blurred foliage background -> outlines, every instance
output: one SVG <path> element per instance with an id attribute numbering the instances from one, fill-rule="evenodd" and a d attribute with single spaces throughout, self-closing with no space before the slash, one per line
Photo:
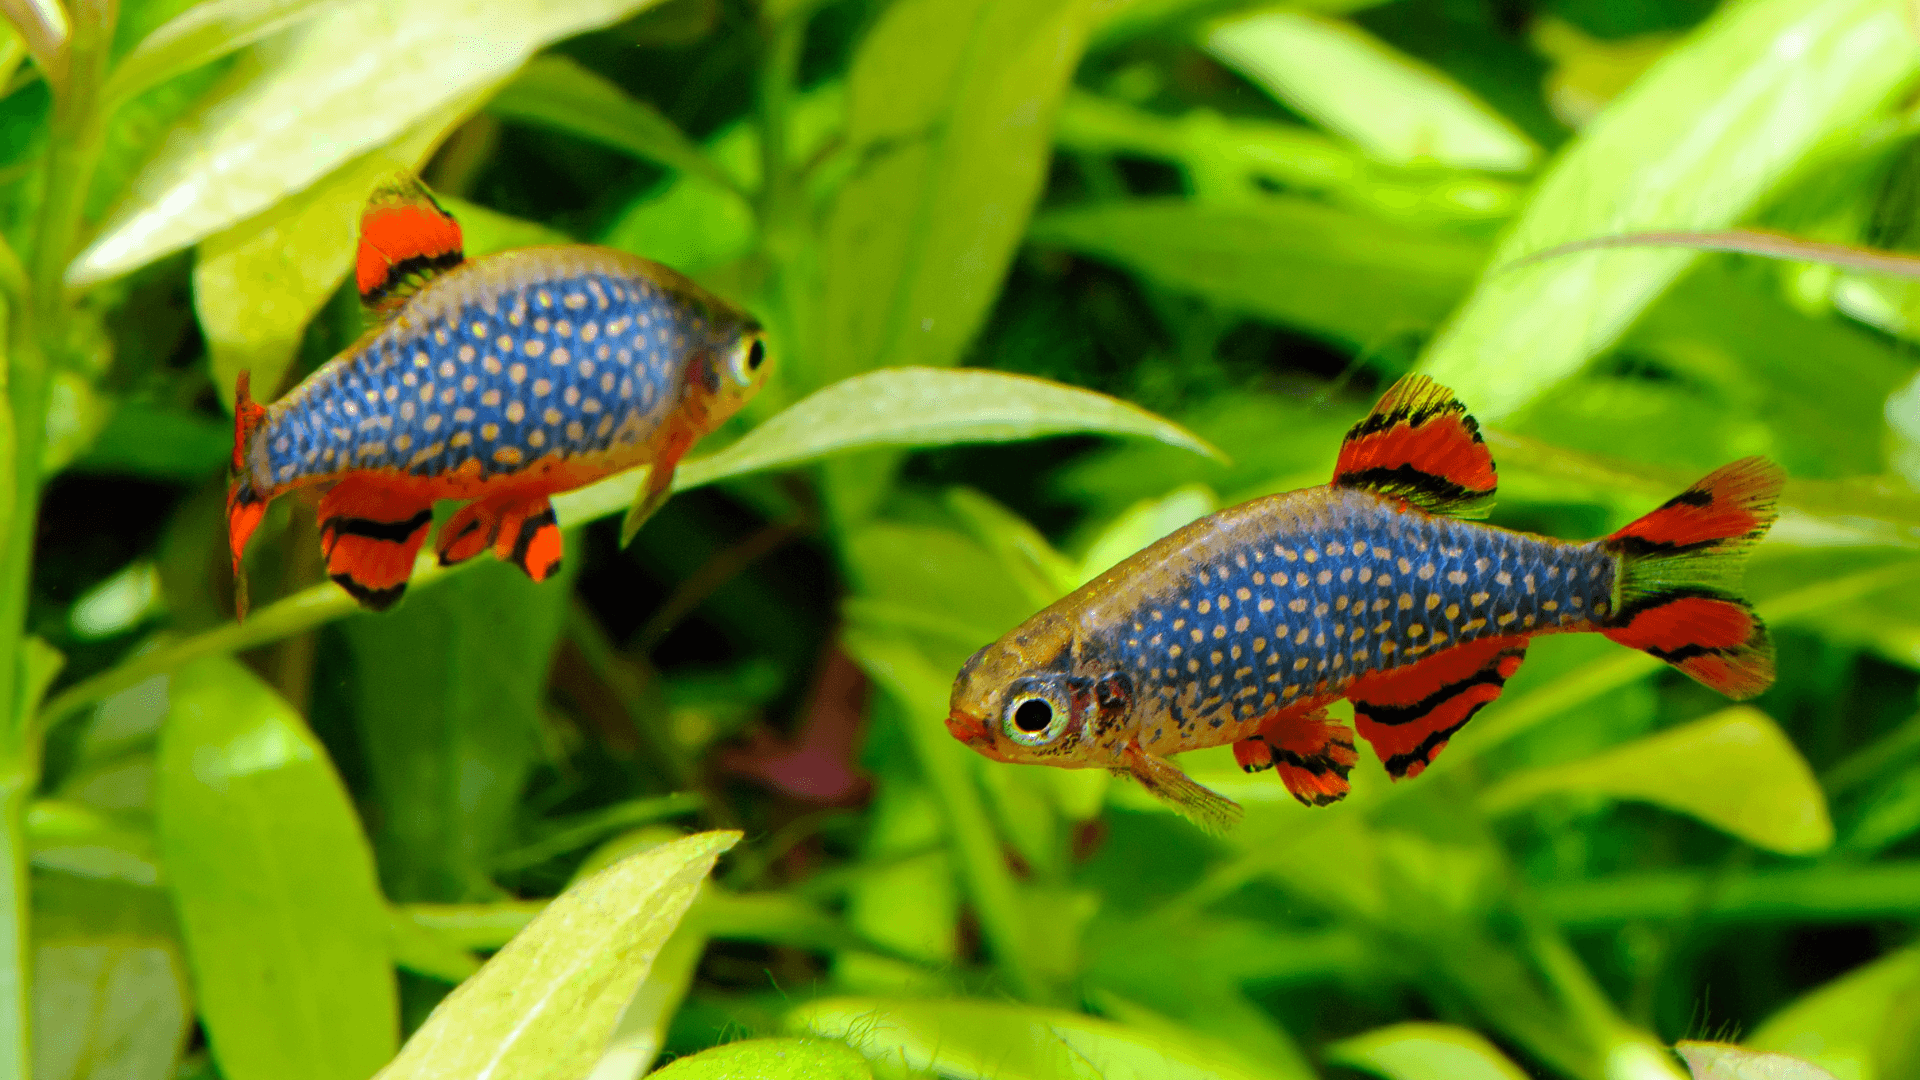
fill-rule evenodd
<path id="1" fill-rule="evenodd" d="M 0 216 L 9 402 L 0 483 L 0 797 L 9 872 L 0 882 L 0 1075 L 67 1078 L 638 1076 L 658 1060 L 764 1036 L 669 1068 L 697 1076 L 1617 1078 L 1682 1076 L 1665 1044 L 1702 1037 L 1804 1055 L 1845 1080 L 1920 1076 L 1920 468 L 1919 295 L 1904 278 L 1678 249 L 1616 249 L 1512 266 L 1553 244 L 1639 230 L 1755 226 L 1894 251 L 1920 248 L 1920 30 L 1900 0 L 1338 0 L 1287 7 L 1204 0 L 7 0 L 0 38 Z M 1503 478 L 1495 523 L 1574 538 L 1614 529 L 1733 456 L 1770 454 L 1795 478 L 1749 584 L 1779 643 L 1778 685 L 1740 708 L 1606 641 L 1552 637 L 1425 777 L 1391 788 L 1368 756 L 1346 803 L 1310 811 L 1213 750 L 1183 764 L 1250 811 L 1233 835 L 1213 840 L 1106 775 L 990 764 L 945 735 L 947 681 L 967 654 L 1124 555 L 1214 507 L 1326 479 L 1341 434 L 1389 380 L 1417 366 L 1454 386 L 1487 428 Z M 356 338 L 361 317 L 344 277 L 365 192 L 394 168 L 419 168 L 466 226 L 469 254 L 555 240 L 610 244 L 682 268 L 768 322 L 780 367 L 760 401 L 702 449 L 716 450 L 829 385 L 752 455 L 689 463 L 678 495 L 624 552 L 614 531 L 631 476 L 561 502 L 567 576 L 539 588 L 497 563 L 424 576 L 392 615 L 363 616 L 321 575 L 312 508 L 283 499 L 254 545 L 255 617 L 234 625 L 221 508 L 235 373 L 267 399 Z M 906 365 L 997 369 L 1106 393 L 1198 433 L 1043 383 L 842 382 Z"/>

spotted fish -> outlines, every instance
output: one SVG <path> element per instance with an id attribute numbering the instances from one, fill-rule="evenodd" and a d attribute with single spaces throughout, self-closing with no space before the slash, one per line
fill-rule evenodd
<path id="1" fill-rule="evenodd" d="M 560 567 L 563 541 L 548 497 L 643 463 L 653 468 L 628 520 L 627 536 L 665 499 L 676 464 L 691 445 L 739 409 L 763 385 L 769 369 L 762 330 L 754 320 L 667 267 L 609 249 L 580 245 L 526 248 L 465 260 L 460 227 L 417 181 L 403 176 L 377 189 L 363 214 L 355 277 L 366 311 L 381 323 L 269 407 L 251 401 L 247 373 L 239 375 L 228 517 L 238 608 L 245 613 L 244 548 L 271 500 L 294 488 L 320 487 L 319 522 L 329 575 L 365 607 L 382 610 L 399 600 L 429 529 L 436 500 L 471 500 L 440 528 L 435 548 L 442 566 L 491 551 L 540 582 Z"/>
<path id="2" fill-rule="evenodd" d="M 1736 590 L 1747 553 L 1773 522 L 1782 470 L 1757 456 L 1724 466 L 1646 516 L 1605 538 L 1579 544 L 1480 524 L 1496 490 L 1495 466 L 1473 420 L 1449 390 L 1418 375 L 1397 382 L 1346 436 L 1331 485 L 1263 497 L 1200 519 L 1132 556 L 972 656 L 955 680 L 948 723 L 951 734 L 991 759 L 1123 772 L 1206 828 L 1219 832 L 1237 820 L 1239 806 L 1187 778 L 1165 755 L 1228 743 L 1247 772 L 1273 769 L 1299 802 L 1322 807 L 1346 796 L 1358 729 L 1395 780 L 1419 774 L 1520 667 L 1531 637 L 1589 631 L 1657 657 L 1721 693 L 1740 700 L 1764 691 L 1775 677 L 1767 629 Z M 1328 716 L 1326 707 L 1342 697 L 1353 703 L 1354 729 Z"/>

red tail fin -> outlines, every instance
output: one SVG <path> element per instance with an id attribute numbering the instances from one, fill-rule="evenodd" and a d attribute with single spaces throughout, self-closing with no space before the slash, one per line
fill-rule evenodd
<path id="1" fill-rule="evenodd" d="M 230 484 L 227 502 L 230 548 L 234 573 L 236 617 L 244 621 L 248 605 L 248 593 L 242 558 L 249 539 L 264 515 L 272 494 L 257 490 L 250 460 L 255 437 L 265 423 L 266 410 L 250 398 L 250 371 L 241 371 L 237 377 L 235 405 L 235 440 L 232 454 Z"/>
<path id="2" fill-rule="evenodd" d="M 1606 538 L 1604 545 L 1619 556 L 1616 609 L 1603 633 L 1610 639 L 1668 662 L 1703 684 L 1736 699 L 1750 698 L 1768 688 L 1774 679 L 1773 650 L 1765 625 L 1737 591 L 1748 552 L 1772 525 L 1785 473 L 1765 458 L 1751 457 L 1723 466 L 1659 508 Z"/>

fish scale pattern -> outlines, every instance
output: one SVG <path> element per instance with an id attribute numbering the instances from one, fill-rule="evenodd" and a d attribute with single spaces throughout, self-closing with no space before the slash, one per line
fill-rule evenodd
<path id="1" fill-rule="evenodd" d="M 716 331 L 707 315 L 681 297 L 614 264 L 560 260 L 547 269 L 527 257 L 487 266 L 503 254 L 456 270 L 465 280 L 436 282 L 437 304 L 424 292 L 407 312 L 270 407 L 266 439 L 270 476 L 279 486 L 361 470 L 390 470 L 424 478 L 463 472 L 476 480 L 517 473 L 537 460 L 602 454 L 643 443 L 677 400 L 691 347 L 709 344 Z"/>
<path id="2" fill-rule="evenodd" d="M 1614 560 L 1597 542 L 1576 544 L 1410 512 L 1369 493 L 1335 488 L 1283 494 L 1246 506 L 1240 519 L 1209 540 L 1208 555 L 1145 592 L 1129 618 L 1115 620 L 1098 647 L 1132 678 L 1141 697 L 1158 700 L 1177 729 L 1205 723 L 1213 728 L 1273 713 L 1296 699 L 1336 696 L 1359 675 L 1399 667 L 1475 639 L 1557 630 L 1589 629 L 1606 615 L 1613 588 Z M 1147 732 L 1149 744 L 1170 732 Z"/>

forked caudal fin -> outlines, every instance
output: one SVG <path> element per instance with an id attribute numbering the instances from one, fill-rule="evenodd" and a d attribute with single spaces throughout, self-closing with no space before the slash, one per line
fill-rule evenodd
<path id="1" fill-rule="evenodd" d="M 1492 504 L 1497 484 L 1495 465 L 1475 422 L 1450 389 L 1418 374 L 1400 378 L 1382 397 L 1371 413 L 1350 430 L 1342 445 L 1333 480 L 1334 486 L 1366 489 L 1435 514 L 1466 518 L 1484 517 Z"/>
<path id="2" fill-rule="evenodd" d="M 1774 680 L 1773 648 L 1765 625 L 1737 591 L 1747 555 L 1773 524 L 1784 472 L 1765 458 L 1751 457 L 1723 466 L 1656 510 L 1606 538 L 1603 545 L 1619 558 L 1614 612 L 1603 632 L 1610 640 L 1646 652 L 1674 666 L 1706 686 L 1736 699 L 1750 698 L 1765 690 Z"/>
<path id="3" fill-rule="evenodd" d="M 366 313 L 377 319 L 391 318 L 428 280 L 464 262 L 462 231 L 457 222 L 412 175 L 402 173 L 386 181 L 372 193 L 362 215 L 356 265 L 356 282 Z"/>
<path id="4" fill-rule="evenodd" d="M 242 560 L 247 543 L 263 517 L 271 494 L 256 490 L 254 472 L 251 467 L 252 447 L 256 434 L 265 424 L 266 410 L 250 398 L 250 372 L 243 371 L 238 374 L 235 395 L 235 432 L 227 506 L 230 548 L 234 578 L 236 618 L 244 620 L 248 606 L 248 591 Z"/>

